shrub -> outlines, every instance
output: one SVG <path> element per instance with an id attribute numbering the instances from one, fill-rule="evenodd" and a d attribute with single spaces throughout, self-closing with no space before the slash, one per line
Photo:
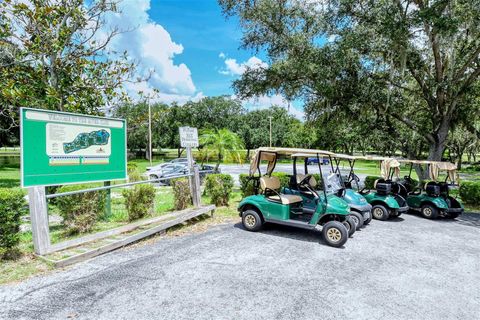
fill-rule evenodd
<path id="1" fill-rule="evenodd" d="M 128 175 L 133 172 L 138 171 L 138 166 L 137 164 L 132 162 L 128 162 L 127 165 L 127 171 Z"/>
<path id="2" fill-rule="evenodd" d="M 16 247 L 20 240 L 20 234 L 21 216 L 27 213 L 26 207 L 28 205 L 24 199 L 24 194 L 22 190 L 14 188 L 0 188 L 0 254 L 3 258 L 7 258 L 16 252 Z"/>
<path id="3" fill-rule="evenodd" d="M 254 186 L 254 181 L 249 179 L 249 175 L 247 174 L 240 174 L 239 176 L 240 184 L 240 188 L 242 196 L 242 197 L 246 197 L 254 194 L 255 193 Z"/>
<path id="4" fill-rule="evenodd" d="M 366 176 L 364 183 L 366 189 L 374 189 L 374 184 L 377 179 L 381 179 L 381 177 L 379 176 Z"/>
<path id="5" fill-rule="evenodd" d="M 153 185 L 149 184 L 136 184 L 132 188 L 123 190 L 122 194 L 125 199 L 125 205 L 128 213 L 128 217 L 129 221 L 131 221 L 142 218 L 149 214 L 153 211 L 154 207 L 155 195 L 155 189 Z"/>
<path id="6" fill-rule="evenodd" d="M 233 189 L 233 180 L 231 176 L 227 174 L 211 174 L 206 177 L 206 181 L 205 188 L 206 194 L 211 197 L 211 203 L 217 206 L 228 206 L 229 199 Z"/>
<path id="7" fill-rule="evenodd" d="M 177 178 L 170 181 L 174 194 L 174 206 L 175 210 L 181 210 L 185 209 L 192 204 L 192 200 L 189 182 L 189 178 Z"/>
<path id="8" fill-rule="evenodd" d="M 459 194 L 462 200 L 465 204 L 476 205 L 480 205 L 480 182 L 463 182 L 460 186 L 459 190 Z"/>
<path id="9" fill-rule="evenodd" d="M 86 192 L 68 196 L 62 196 L 57 198 L 56 205 L 59 210 L 61 215 L 64 219 L 63 223 L 67 228 L 67 233 L 84 233 L 90 231 L 93 227 L 98 217 L 103 214 L 105 210 L 106 192 L 104 191 L 95 191 L 91 192 Z M 85 185 L 67 185 L 59 188 L 58 193 L 70 192 L 87 189 L 91 186 Z"/>

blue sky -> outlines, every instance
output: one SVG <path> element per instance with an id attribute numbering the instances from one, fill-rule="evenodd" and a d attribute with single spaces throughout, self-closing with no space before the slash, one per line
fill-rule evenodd
<path id="1" fill-rule="evenodd" d="M 140 91 L 151 95 L 155 87 L 161 94 L 155 99 L 168 103 L 175 101 L 183 103 L 189 100 L 197 100 L 205 96 L 230 95 L 234 94 L 231 85 L 233 80 L 241 76 L 246 66 L 266 66 L 265 57 L 252 51 L 240 49 L 242 33 L 235 17 L 225 18 L 216 0 L 122 0 L 121 5 L 121 14 L 111 15 L 107 18 L 107 25 L 130 31 L 120 35 L 113 40 L 109 48 L 119 52 L 128 51 L 129 55 L 138 63 L 137 76 L 144 77 L 150 74 L 149 80 L 141 83 L 129 84 L 127 88 L 131 95 Z M 246 107 L 252 109 L 268 107 L 273 104 L 286 106 L 287 102 L 280 96 L 264 96 L 244 101 Z M 303 113 L 297 101 L 291 113 L 300 118 Z"/>
<path id="2" fill-rule="evenodd" d="M 185 63 L 192 72 L 192 78 L 198 89 L 206 95 L 212 95 L 231 94 L 231 80 L 235 77 L 222 74 L 218 71 L 225 69 L 224 59 L 220 58 L 219 54 L 223 52 L 226 56 L 241 61 L 249 60 L 253 53 L 239 49 L 242 34 L 235 18 L 226 19 L 222 14 L 220 6 L 215 0 L 187 1 L 163 0 L 152 2 L 149 12 L 150 18 L 163 26 L 170 34 L 175 42 L 181 43 L 185 48 L 183 53 L 174 57 L 175 63 Z"/>

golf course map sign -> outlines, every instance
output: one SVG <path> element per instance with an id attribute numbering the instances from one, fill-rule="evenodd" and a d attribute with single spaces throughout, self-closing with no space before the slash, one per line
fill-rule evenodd
<path id="1" fill-rule="evenodd" d="M 108 181 L 120 179 L 126 179 L 127 172 L 126 145 L 126 120 L 107 118 L 62 112 L 25 108 L 21 108 L 21 187 L 57 185 L 98 181 Z"/>

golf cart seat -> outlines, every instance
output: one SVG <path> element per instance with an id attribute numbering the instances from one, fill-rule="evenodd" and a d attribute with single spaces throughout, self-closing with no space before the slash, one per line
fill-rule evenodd
<path id="1" fill-rule="evenodd" d="M 300 203 L 303 201 L 302 197 L 294 195 L 288 195 L 279 193 L 281 186 L 280 180 L 276 177 L 269 177 L 265 176 L 260 178 L 260 187 L 265 196 L 270 200 L 276 201 L 280 202 L 285 205 L 288 205 L 296 203 Z"/>
<path id="2" fill-rule="evenodd" d="M 387 195 L 391 193 L 392 186 L 390 181 L 382 179 L 377 179 L 374 183 L 374 187 L 376 190 L 377 194 L 382 195 Z"/>
<path id="3" fill-rule="evenodd" d="M 438 197 L 439 196 L 441 192 L 441 188 L 440 187 L 436 182 L 430 181 L 425 184 L 425 192 L 426 192 L 428 196 L 434 197 Z"/>

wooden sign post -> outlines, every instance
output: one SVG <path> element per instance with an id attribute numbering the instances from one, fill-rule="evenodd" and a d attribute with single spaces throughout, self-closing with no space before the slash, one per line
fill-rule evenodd
<path id="1" fill-rule="evenodd" d="M 197 128 L 185 127 L 179 127 L 180 135 L 180 141 L 182 147 L 186 148 L 188 166 L 189 168 L 189 173 L 194 175 L 189 176 L 190 188 L 192 195 L 192 202 L 195 207 L 200 207 L 201 203 L 200 180 L 198 167 L 194 165 L 194 161 L 192 153 L 192 148 L 196 148 L 199 146 L 198 137 L 198 133 Z"/>

